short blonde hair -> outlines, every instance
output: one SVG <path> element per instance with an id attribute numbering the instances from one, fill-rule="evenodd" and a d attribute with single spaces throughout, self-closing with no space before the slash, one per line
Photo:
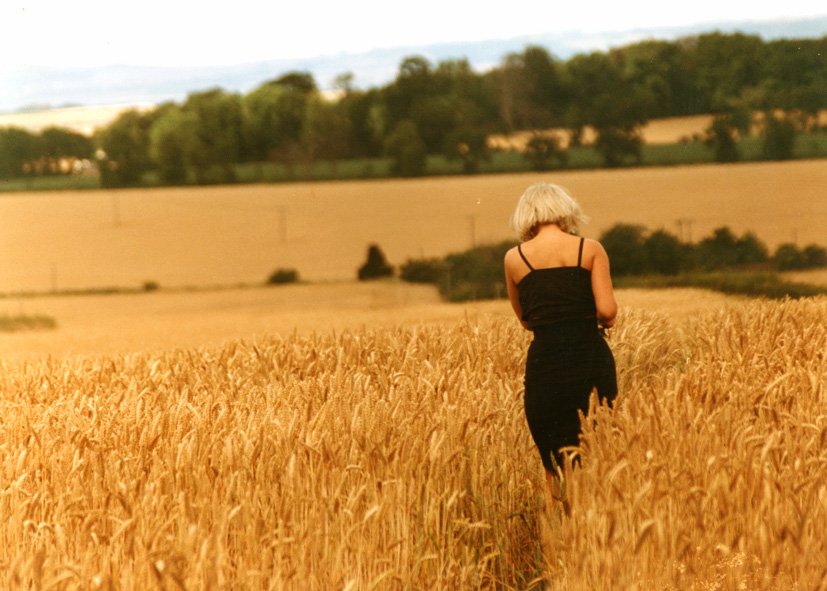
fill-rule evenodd
<path id="1" fill-rule="evenodd" d="M 517 206 L 511 218 L 511 225 L 518 235 L 521 241 L 525 241 L 535 236 L 539 225 L 544 224 L 556 224 L 565 232 L 572 234 L 578 234 L 580 224 L 585 224 L 588 220 L 581 210 L 579 205 L 568 193 L 563 187 L 550 183 L 538 183 L 528 187 L 519 199 Z"/>

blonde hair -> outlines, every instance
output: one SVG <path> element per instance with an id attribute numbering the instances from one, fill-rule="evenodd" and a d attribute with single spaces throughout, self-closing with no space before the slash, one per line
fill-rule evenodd
<path id="1" fill-rule="evenodd" d="M 563 187 L 550 183 L 538 183 L 528 187 L 519 199 L 517 206 L 511 218 L 511 225 L 518 235 L 521 241 L 525 241 L 535 236 L 540 224 L 556 224 L 565 232 L 572 234 L 578 234 L 580 224 L 585 224 L 588 220 L 581 210 L 579 205 L 568 193 Z"/>

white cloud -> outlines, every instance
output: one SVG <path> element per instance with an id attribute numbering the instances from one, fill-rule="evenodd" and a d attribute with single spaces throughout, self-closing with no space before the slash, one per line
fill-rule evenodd
<path id="1" fill-rule="evenodd" d="M 380 0 L 266 2 L 259 0 L 210 1 L 170 0 L 75 0 L 44 0 L 27 2 L 3 0 L 0 10 L 0 64 L 97 65 L 111 64 L 188 65 L 228 64 L 278 58 L 293 58 L 407 45 L 508 37 L 575 29 L 588 33 L 644 27 L 671 26 L 726 20 L 762 20 L 827 14 L 823 1 L 799 0 L 768 4 L 740 0 L 728 2 L 705 0 L 675 3 L 646 0 L 554 3 L 549 0 L 515 0 L 493 3 L 464 0 L 421 0 L 405 3 Z"/>

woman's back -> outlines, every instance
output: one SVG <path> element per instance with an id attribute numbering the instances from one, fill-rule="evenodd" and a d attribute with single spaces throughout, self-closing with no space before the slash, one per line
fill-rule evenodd
<path id="1" fill-rule="evenodd" d="M 517 284 L 522 312 L 522 319 L 528 327 L 533 330 L 543 326 L 569 324 L 582 324 L 596 328 L 597 323 L 594 297 L 592 291 L 590 270 L 582 266 L 584 239 L 580 237 L 578 246 L 576 262 L 572 265 L 565 265 L 536 267 L 527 257 L 523 251 L 522 246 L 518 246 L 518 252 L 528 271 Z M 558 252 L 556 257 L 545 257 L 546 262 L 550 259 L 563 260 L 570 258 L 561 256 Z"/>

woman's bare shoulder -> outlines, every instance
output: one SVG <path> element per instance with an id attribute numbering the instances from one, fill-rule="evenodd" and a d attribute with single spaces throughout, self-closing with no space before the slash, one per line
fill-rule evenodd
<path id="1" fill-rule="evenodd" d="M 605 250 L 602 244 L 597 240 L 589 238 L 584 238 L 584 252 L 595 254 L 601 253 L 605 254 Z"/>

